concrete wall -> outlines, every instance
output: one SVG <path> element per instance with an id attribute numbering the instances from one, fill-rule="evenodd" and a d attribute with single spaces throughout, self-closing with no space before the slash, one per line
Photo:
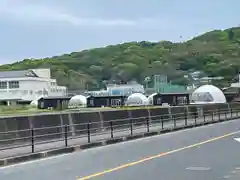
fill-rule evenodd
<path id="1" fill-rule="evenodd" d="M 240 104 L 236 103 L 234 104 L 218 104 L 198 105 L 194 105 L 174 107 L 163 107 L 147 109 L 118 110 L 114 111 L 88 112 L 87 113 L 79 112 L 69 113 L 28 116 L 14 117 L 10 117 L 0 118 L 0 139 L 12 138 L 29 137 L 31 136 L 30 128 L 35 128 L 35 135 L 50 135 L 47 137 L 38 137 L 37 140 L 42 140 L 60 138 L 64 137 L 64 129 L 61 125 L 68 125 L 69 135 L 75 136 L 85 134 L 87 133 L 87 129 L 88 123 L 90 123 L 91 131 L 94 132 L 105 130 L 109 127 L 111 121 L 113 120 L 113 126 L 129 127 L 131 121 L 136 124 L 141 125 L 145 124 L 147 120 L 157 123 L 161 122 L 161 117 L 164 120 L 170 120 L 173 114 L 175 115 L 174 118 L 180 118 L 184 119 L 185 115 L 184 112 L 188 112 L 188 117 L 195 117 L 192 115 L 196 114 L 200 117 L 211 112 L 217 113 L 220 110 L 227 110 L 229 113 L 231 107 L 234 110 L 240 110 Z M 17 130 L 26 130 L 24 131 L 4 134 L 1 132 L 15 131 Z M 7 143 L 8 145 L 14 142 L 14 140 Z M 30 138 L 23 140 L 24 141 L 31 140 Z M 1 141 L 0 145 L 3 144 Z"/>

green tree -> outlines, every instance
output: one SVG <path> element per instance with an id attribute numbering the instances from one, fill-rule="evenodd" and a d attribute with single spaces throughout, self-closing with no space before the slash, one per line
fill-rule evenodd
<path id="1" fill-rule="evenodd" d="M 224 86 L 230 82 L 236 74 L 235 69 L 240 69 L 240 28 L 236 27 L 224 30 L 216 30 L 209 32 L 182 43 L 175 43 L 168 41 L 161 41 L 156 43 L 146 41 L 136 42 L 128 42 L 116 45 L 112 45 L 101 48 L 86 50 L 49 58 L 37 59 L 28 59 L 10 64 L 0 65 L 0 71 L 31 69 L 36 68 L 50 68 L 52 73 L 53 78 L 57 79 L 59 85 L 64 85 L 71 89 L 95 89 L 102 88 L 106 82 L 114 81 L 116 82 L 136 80 L 140 83 L 146 83 L 145 78 L 150 77 L 155 74 L 163 74 L 168 76 L 168 79 L 177 84 L 185 84 L 184 74 L 185 75 L 195 71 L 202 71 L 208 76 L 223 76 L 224 80 L 218 82 L 219 86 Z"/>

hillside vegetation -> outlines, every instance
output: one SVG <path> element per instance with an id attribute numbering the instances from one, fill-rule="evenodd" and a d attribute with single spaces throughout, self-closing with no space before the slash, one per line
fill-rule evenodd
<path id="1" fill-rule="evenodd" d="M 91 89 L 102 87 L 105 82 L 113 81 L 118 82 L 125 82 L 131 80 L 136 80 L 141 83 L 147 78 L 155 74 L 165 74 L 173 83 L 182 84 L 188 83 L 184 76 L 190 72 L 199 71 L 204 71 L 207 76 L 223 76 L 225 79 L 220 83 L 225 86 L 236 75 L 236 71 L 240 66 L 240 28 L 232 28 L 223 31 L 217 30 L 209 32 L 183 43 L 174 43 L 167 41 L 163 41 L 156 43 L 148 42 L 144 41 L 140 42 L 131 42 L 99 48 L 66 54 L 49 58 L 39 59 L 26 59 L 22 61 L 10 64 L 0 66 L 0 70 L 17 70 L 35 68 L 51 68 L 53 77 L 57 79 L 58 83 L 72 89 L 83 89 L 87 87 Z"/>

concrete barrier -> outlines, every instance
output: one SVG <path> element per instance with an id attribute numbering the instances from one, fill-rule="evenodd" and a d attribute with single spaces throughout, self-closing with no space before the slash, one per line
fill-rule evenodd
<path id="1" fill-rule="evenodd" d="M 160 120 L 167 120 L 171 118 L 169 114 L 169 107 L 160 107 L 158 108 L 154 108 L 150 109 L 150 114 L 152 122 L 158 123 L 162 121 Z"/>
<path id="2" fill-rule="evenodd" d="M 95 142 L 82 145 L 80 145 L 79 149 L 83 149 L 82 150 L 91 148 L 101 146 L 105 144 L 105 142 L 103 141 L 99 142 Z"/>
<path id="3" fill-rule="evenodd" d="M 23 129 L 29 129 L 30 125 L 29 124 L 28 117 L 22 116 L 24 117 L 12 117 L 0 119 L 0 132 L 4 132 L 15 131 Z M 6 134 L 0 134 L 0 139 L 9 138 L 27 137 L 31 134 L 30 133 L 29 131 L 23 131 L 19 132 L 14 132 Z"/>
<path id="4" fill-rule="evenodd" d="M 0 162 L 0 167 L 3 166 L 7 165 L 7 163 L 5 159 L 1 159 Z"/>
<path id="5" fill-rule="evenodd" d="M 236 103 L 238 102 L 229 104 L 229 106 L 233 111 L 236 110 L 234 111 L 240 110 L 240 103 Z"/>
<path id="6" fill-rule="evenodd" d="M 148 132 L 144 133 L 144 135 L 142 136 L 146 137 L 153 136 L 158 134 L 160 133 L 155 131 L 153 132 Z"/>
<path id="7" fill-rule="evenodd" d="M 84 113 L 73 113 L 70 115 L 72 119 L 73 124 L 75 124 L 75 133 L 76 135 L 85 134 L 87 133 L 88 125 L 88 123 L 90 123 L 90 127 L 94 133 L 94 131 L 98 131 L 98 129 L 101 129 L 103 125 L 100 117 L 100 113 L 98 112 L 88 112 Z M 70 124 L 71 126 L 71 123 Z"/>
<path id="8" fill-rule="evenodd" d="M 130 135 L 125 137 L 126 141 L 131 140 L 138 139 L 144 137 L 144 134 L 137 134 L 130 136 Z"/>
<path id="9" fill-rule="evenodd" d="M 198 105 L 188 105 L 187 107 L 188 117 L 191 118 L 195 118 L 195 116 L 198 117 L 198 115 L 197 110 L 198 112 L 197 108 L 198 110 Z"/>
<path id="10" fill-rule="evenodd" d="M 118 143 L 124 141 L 124 138 L 120 137 L 121 138 L 116 138 L 107 140 L 103 143 L 107 144 L 105 145 Z"/>
<path id="11" fill-rule="evenodd" d="M 63 148 L 57 149 L 45 152 L 46 153 L 42 156 L 48 157 L 56 155 L 64 154 L 69 153 L 71 153 L 75 151 L 75 148 L 73 147 L 65 147 Z"/>
<path id="12" fill-rule="evenodd" d="M 109 127 L 110 123 L 111 120 L 113 125 L 114 126 L 121 126 L 121 128 L 129 127 L 129 119 L 130 115 L 129 117 L 129 112 L 125 110 L 119 110 L 115 111 L 105 111 L 101 112 L 103 121 L 104 122 L 103 125 L 105 128 Z M 116 121 L 113 121 L 114 120 Z"/>
<path id="13" fill-rule="evenodd" d="M 143 108 L 145 109 L 133 109 L 128 111 L 130 111 L 129 114 L 129 118 L 131 118 L 133 123 L 136 125 L 134 126 L 138 126 L 146 124 L 147 120 L 149 120 L 149 113 L 147 108 Z"/>
<path id="14" fill-rule="evenodd" d="M 45 115 L 41 116 L 30 116 L 28 117 L 30 126 L 30 128 L 34 128 L 35 130 L 35 139 L 36 141 L 52 139 L 59 138 L 63 137 L 62 136 L 62 128 L 61 126 L 63 125 L 61 121 L 60 115 Z"/>
<path id="15" fill-rule="evenodd" d="M 171 116 L 172 115 L 176 116 L 177 119 L 184 119 L 187 114 L 186 115 L 187 111 L 187 106 L 177 106 L 169 108 L 171 112 Z"/>
<path id="16" fill-rule="evenodd" d="M 12 157 L 5 159 L 4 165 L 9 165 L 23 162 L 28 161 L 39 159 L 43 157 L 43 154 L 41 153 L 36 153 L 32 154 L 29 154 L 21 156 L 16 157 Z"/>
<path id="17" fill-rule="evenodd" d="M 217 113 L 221 111 L 221 112 L 226 111 L 226 113 L 229 109 L 229 105 L 227 104 L 205 104 L 207 105 L 202 105 L 201 107 L 203 111 L 204 116 L 205 115 L 209 115 L 211 113 Z"/>

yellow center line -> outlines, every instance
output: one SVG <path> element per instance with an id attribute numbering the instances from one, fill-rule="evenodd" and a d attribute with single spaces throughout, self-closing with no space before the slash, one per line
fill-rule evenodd
<path id="1" fill-rule="evenodd" d="M 187 146 L 177 149 L 166 152 L 163 152 L 159 154 L 153 156 L 147 157 L 137 161 L 121 165 L 117 167 L 105 170 L 101 172 L 95 173 L 94 174 L 79 178 L 76 180 L 87 180 L 96 177 L 101 176 L 108 173 L 132 166 L 148 161 L 153 159 L 161 157 L 178 152 L 188 149 L 192 148 L 208 143 L 215 141 L 231 136 L 240 132 L 240 131 L 238 131 L 230 133 L 220 136 L 210 139 L 197 143 Z"/>

